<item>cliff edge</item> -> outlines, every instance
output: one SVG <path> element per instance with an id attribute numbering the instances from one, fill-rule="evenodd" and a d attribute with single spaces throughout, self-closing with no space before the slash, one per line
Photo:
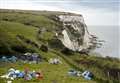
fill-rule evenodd
<path id="1" fill-rule="evenodd" d="M 96 38 L 96 36 L 89 33 L 86 25 L 84 21 L 84 19 L 82 15 L 68 14 L 62 14 L 57 17 L 59 17 L 59 21 L 62 22 L 63 26 L 64 27 L 60 27 L 62 28 L 61 31 L 57 32 L 56 35 L 61 42 L 62 42 L 64 46 L 73 51 L 84 52 L 88 52 L 96 48 L 100 48 L 102 45 L 102 44 L 98 38 L 97 36 Z"/>

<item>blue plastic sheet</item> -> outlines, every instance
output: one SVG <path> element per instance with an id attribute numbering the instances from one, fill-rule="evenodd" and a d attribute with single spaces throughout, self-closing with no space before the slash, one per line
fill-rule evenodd
<path id="1" fill-rule="evenodd" d="M 93 75 L 91 72 L 87 71 L 86 71 L 82 73 L 82 75 L 85 79 L 90 80 L 92 79 Z"/>

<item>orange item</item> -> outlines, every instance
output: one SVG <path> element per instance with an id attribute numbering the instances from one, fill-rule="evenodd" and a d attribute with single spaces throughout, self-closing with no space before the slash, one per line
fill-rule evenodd
<path id="1" fill-rule="evenodd" d="M 36 72 L 36 77 L 39 79 L 43 79 L 43 74 L 39 72 Z"/>

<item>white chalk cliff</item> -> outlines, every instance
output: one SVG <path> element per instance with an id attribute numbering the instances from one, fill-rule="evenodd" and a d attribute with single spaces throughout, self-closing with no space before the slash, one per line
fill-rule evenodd
<path id="1" fill-rule="evenodd" d="M 63 14 L 58 16 L 60 21 L 61 23 L 62 21 L 63 26 L 61 31 L 60 32 L 56 34 L 59 40 L 61 40 L 61 42 L 62 42 L 64 46 L 73 51 L 77 51 L 81 52 L 79 51 L 89 52 L 89 51 L 101 46 L 102 45 L 99 41 L 97 37 L 94 35 L 92 35 L 88 32 L 86 24 L 85 25 L 84 19 L 82 15 L 70 14 Z"/>

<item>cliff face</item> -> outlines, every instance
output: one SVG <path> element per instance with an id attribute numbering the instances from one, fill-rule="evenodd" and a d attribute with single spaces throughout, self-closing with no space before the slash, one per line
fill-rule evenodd
<path id="1" fill-rule="evenodd" d="M 62 14 L 64 15 L 59 15 L 59 19 L 63 24 L 62 30 L 58 33 L 57 34 L 58 39 L 62 41 L 60 42 L 62 42 L 64 46 L 73 51 L 84 52 L 89 52 L 91 50 L 95 49 L 96 47 L 100 47 L 102 45 L 99 41 L 95 35 L 93 35 L 89 34 L 88 29 L 87 31 L 87 27 L 84 21 L 84 17 L 83 19 L 82 15 L 76 15 Z"/>

